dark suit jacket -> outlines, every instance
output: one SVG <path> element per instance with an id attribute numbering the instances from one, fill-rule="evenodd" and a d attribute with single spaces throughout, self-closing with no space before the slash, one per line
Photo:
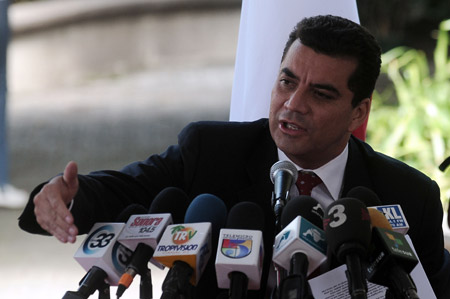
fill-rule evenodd
<path id="1" fill-rule="evenodd" d="M 248 123 L 226 122 L 201 122 L 190 124 L 180 133 L 178 145 L 170 146 L 162 155 L 153 155 L 144 161 L 131 164 L 120 171 L 107 171 L 95 172 L 85 176 L 80 176 L 80 189 L 76 197 L 72 212 L 80 233 L 87 233 L 95 222 L 112 221 L 128 204 L 137 203 L 149 207 L 151 200 L 163 189 L 168 186 L 182 187 L 191 199 L 202 193 L 211 193 L 221 198 L 229 209 L 238 202 L 249 201 L 259 204 L 265 212 L 265 222 L 264 239 L 266 256 L 262 282 L 265 289 L 272 252 L 273 239 L 275 234 L 273 210 L 270 203 L 273 186 L 269 177 L 269 170 L 278 159 L 276 146 L 270 135 L 267 118 Z M 345 172 L 343 191 L 344 196 L 354 186 L 365 186 L 376 192 L 383 204 L 401 204 L 410 226 L 409 233 L 422 263 L 435 291 L 438 295 L 449 289 L 448 284 L 449 268 L 445 260 L 443 245 L 442 222 L 443 212 L 437 184 L 425 175 L 403 163 L 376 152 L 367 144 L 353 137 L 349 140 L 349 157 Z M 214 298 L 210 295 L 217 291 L 214 270 L 214 254 L 199 284 L 197 298 Z M 32 199 L 21 216 L 19 223 L 22 229 L 35 233 L 44 233 L 37 224 L 34 217 Z M 249 292 L 250 298 L 262 298 L 263 294 L 256 292 Z M 37 187 L 30 198 L 41 188 Z"/>

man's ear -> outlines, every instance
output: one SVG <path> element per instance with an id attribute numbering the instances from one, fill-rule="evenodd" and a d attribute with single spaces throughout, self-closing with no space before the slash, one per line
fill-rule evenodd
<path id="1" fill-rule="evenodd" d="M 353 108 L 352 114 L 352 118 L 350 124 L 349 131 L 352 132 L 354 131 L 363 125 L 365 125 L 367 122 L 370 110 L 372 98 L 372 95 L 370 98 L 366 98 L 361 101 L 357 106 Z"/>

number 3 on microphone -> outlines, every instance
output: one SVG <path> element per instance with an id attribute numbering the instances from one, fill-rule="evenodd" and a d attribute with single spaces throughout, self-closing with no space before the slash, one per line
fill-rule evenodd
<path id="1" fill-rule="evenodd" d="M 347 218 L 346 214 L 345 213 L 345 209 L 344 205 L 339 204 L 330 208 L 328 212 L 328 215 L 331 221 L 329 222 L 329 226 L 333 228 L 334 228 L 338 227 L 346 222 Z M 330 216 L 334 216 L 332 220 Z"/>

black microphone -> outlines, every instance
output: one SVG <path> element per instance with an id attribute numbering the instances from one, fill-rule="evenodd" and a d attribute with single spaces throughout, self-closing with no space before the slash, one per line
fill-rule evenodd
<path id="1" fill-rule="evenodd" d="M 117 217 L 115 222 L 111 223 L 96 223 L 92 228 L 80 247 L 75 254 L 74 257 L 83 268 L 88 271 L 79 284 L 79 288 L 76 292 L 70 291 L 66 292 L 63 298 L 68 299 L 87 298 L 97 290 L 100 294 L 109 293 L 109 285 L 117 285 L 120 277 L 123 273 L 133 251 L 131 251 L 117 241 L 120 234 L 128 219 L 133 215 L 137 213 L 147 212 L 142 205 L 133 204 L 124 209 Z"/>
<path id="2" fill-rule="evenodd" d="M 298 172 L 294 164 L 288 161 L 278 161 L 271 167 L 270 172 L 270 178 L 274 186 L 274 190 L 272 194 L 272 205 L 274 210 L 275 216 L 275 224 L 278 233 L 281 229 L 280 224 L 280 220 L 283 209 L 290 197 L 289 196 L 291 186 L 296 182 L 298 176 Z"/>
<path id="3" fill-rule="evenodd" d="M 170 298 L 179 298 L 179 296 L 191 296 L 194 290 L 193 287 L 199 282 L 201 275 L 205 269 L 209 258 L 214 249 L 212 245 L 211 239 L 215 239 L 216 245 L 219 231 L 226 223 L 227 211 L 226 207 L 222 200 L 211 194 L 201 194 L 192 201 L 187 210 L 184 220 L 184 224 L 175 224 L 167 227 L 159 243 L 155 252 L 154 257 L 159 262 L 170 268 L 162 286 L 163 293 L 161 298 L 165 299 Z"/>
<path id="4" fill-rule="evenodd" d="M 328 246 L 338 261 L 347 265 L 347 269 L 346 273 L 349 291 L 351 298 L 367 298 L 367 292 L 366 271 L 363 262 L 366 258 L 371 238 L 371 226 L 369 213 L 366 207 L 360 200 L 353 198 L 341 198 L 330 205 L 326 210 L 323 223 Z"/>
<path id="5" fill-rule="evenodd" d="M 165 229 L 168 225 L 173 223 L 171 218 L 174 216 L 178 218 L 184 213 L 189 203 L 189 198 L 181 189 L 174 187 L 167 187 L 160 192 L 152 201 L 149 211 L 142 215 L 133 215 L 136 217 L 131 217 L 120 236 L 118 241 L 130 249 L 134 251 L 130 261 L 126 268 L 125 272 L 120 279 L 116 294 L 117 298 L 121 297 L 125 291 L 131 284 L 134 278 L 138 273 L 141 277 L 141 293 L 146 293 L 151 292 L 151 278 L 150 271 L 147 266 L 154 253 L 154 250 L 162 235 Z"/>
<path id="6" fill-rule="evenodd" d="M 368 258 L 367 277 L 370 282 L 380 285 L 388 287 L 386 294 L 386 298 L 393 298 L 418 299 L 417 289 L 410 273 L 418 263 L 418 259 L 403 234 L 393 231 L 389 222 L 382 213 L 375 209 L 368 211 L 372 213 L 380 213 L 379 217 L 371 217 L 372 221 L 372 249 Z"/>
<path id="7" fill-rule="evenodd" d="M 324 212 L 322 206 L 315 199 L 310 196 L 302 195 L 293 198 L 288 202 L 284 211 L 281 217 L 281 227 L 284 228 L 293 220 L 298 216 L 301 216 L 305 218 L 310 222 L 319 228 L 323 228 L 323 220 Z"/>
<path id="8" fill-rule="evenodd" d="M 279 296 L 281 299 L 296 298 L 312 298 L 312 292 L 307 279 L 308 272 L 311 272 L 324 261 L 325 255 L 325 237 L 323 231 L 321 232 L 323 212 L 322 208 L 316 200 L 309 196 L 302 195 L 291 199 L 287 204 L 281 218 L 281 226 L 286 229 L 280 233 L 281 237 L 277 236 L 278 243 L 274 252 L 274 261 L 278 261 L 280 265 L 284 264 L 284 268 L 289 262 L 289 272 L 288 276 L 282 279 L 279 289 Z M 298 237 L 296 246 L 283 246 L 281 242 L 288 242 L 284 240 L 290 237 L 285 235 L 291 232 Z M 298 229 L 298 233 L 287 226 L 294 225 L 295 229 Z M 310 268 L 310 259 L 312 263 Z"/>
<path id="9" fill-rule="evenodd" d="M 358 186 L 353 188 L 346 194 L 346 197 L 352 198 L 356 198 L 364 203 L 366 207 L 370 207 L 379 206 L 382 204 L 381 201 L 376 193 L 370 189 L 366 187 L 362 186 Z"/>
<path id="10" fill-rule="evenodd" d="M 149 213 L 170 213 L 172 217 L 173 223 L 182 223 L 184 219 L 187 210 L 189 206 L 191 201 L 187 195 L 182 189 L 175 187 L 167 187 L 160 192 L 154 199 L 151 204 L 149 211 Z"/>
<path id="11" fill-rule="evenodd" d="M 215 263 L 216 275 L 219 288 L 225 289 L 229 289 L 228 298 L 235 299 L 247 298 L 247 290 L 258 290 L 260 287 L 264 254 L 264 250 L 262 232 L 264 229 L 264 212 L 260 206 L 251 202 L 240 202 L 231 208 L 227 221 L 226 228 L 220 230 L 220 235 Z"/>

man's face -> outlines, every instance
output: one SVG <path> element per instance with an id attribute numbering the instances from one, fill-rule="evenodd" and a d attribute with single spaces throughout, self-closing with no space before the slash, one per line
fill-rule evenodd
<path id="1" fill-rule="evenodd" d="M 356 60 L 349 58 L 337 58 L 317 53 L 309 47 L 303 45 L 297 40 L 291 46 L 281 65 L 279 74 L 272 91 L 269 120 L 271 134 L 277 146 L 294 162 L 304 168 L 314 169 L 323 165 L 341 153 L 349 139 L 350 134 L 364 122 L 370 107 L 370 100 L 366 99 L 356 107 L 352 107 L 353 92 L 349 90 L 348 85 L 349 76 L 355 71 L 357 64 Z"/>

